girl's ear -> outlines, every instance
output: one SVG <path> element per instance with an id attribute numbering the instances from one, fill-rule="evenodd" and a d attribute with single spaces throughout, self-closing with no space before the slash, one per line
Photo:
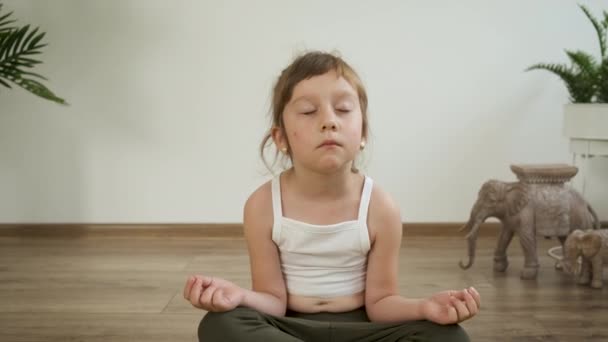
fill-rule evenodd
<path id="1" fill-rule="evenodd" d="M 365 131 L 362 135 L 360 145 L 360 150 L 364 150 L 365 147 L 367 143 L 367 137 L 365 133 Z"/>
<path id="2" fill-rule="evenodd" d="M 277 126 L 273 126 L 271 130 L 271 136 L 278 150 L 286 154 L 289 149 L 288 142 L 285 136 L 284 131 L 283 129 Z"/>

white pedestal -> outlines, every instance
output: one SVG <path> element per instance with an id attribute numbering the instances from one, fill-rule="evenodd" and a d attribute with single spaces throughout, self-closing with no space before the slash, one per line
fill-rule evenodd
<path id="1" fill-rule="evenodd" d="M 589 159 L 598 156 L 608 156 L 608 139 L 597 139 L 575 138 L 570 138 L 570 151 L 573 155 L 572 165 L 579 167 L 579 176 L 573 180 L 573 186 L 579 190 L 583 196 L 585 195 L 587 172 L 588 174 L 588 163 Z M 574 185 L 575 182 L 579 183 L 578 185 Z"/>

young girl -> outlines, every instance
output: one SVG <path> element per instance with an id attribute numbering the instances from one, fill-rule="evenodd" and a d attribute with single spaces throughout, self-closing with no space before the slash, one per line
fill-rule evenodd
<path id="1" fill-rule="evenodd" d="M 199 341 L 469 341 L 466 332 L 457 324 L 477 314 L 481 295 L 473 288 L 440 292 L 423 299 L 404 298 L 398 294 L 398 261 L 402 230 L 402 223 L 398 207 L 388 194 L 357 170 L 354 163 L 368 136 L 367 95 L 358 75 L 344 60 L 329 53 L 310 52 L 297 57 L 281 74 L 274 87 L 272 103 L 273 123 L 261 146 L 262 157 L 270 139 L 291 163 L 291 167 L 257 189 L 247 200 L 244 210 L 244 231 L 250 258 L 252 290 L 242 288 L 227 280 L 203 275 L 189 276 L 184 289 L 184 296 L 193 306 L 209 311 L 198 326 Z"/>

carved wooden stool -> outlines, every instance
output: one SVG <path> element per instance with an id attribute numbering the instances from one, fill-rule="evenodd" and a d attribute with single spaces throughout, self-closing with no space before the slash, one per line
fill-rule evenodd
<path id="1" fill-rule="evenodd" d="M 569 204 L 569 190 L 563 185 L 578 173 L 578 168 L 567 164 L 515 164 L 510 167 L 521 183 L 529 184 L 530 194 L 536 198 L 537 203 L 545 203 L 545 206 L 537 207 L 535 218 L 536 233 L 546 238 L 555 237 L 559 237 L 562 244 L 570 231 Z"/>

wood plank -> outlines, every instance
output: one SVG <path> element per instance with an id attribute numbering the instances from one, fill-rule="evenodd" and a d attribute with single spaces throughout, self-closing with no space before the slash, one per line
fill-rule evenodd
<path id="1" fill-rule="evenodd" d="M 183 284 L 188 274 L 201 273 L 227 278 L 246 288 L 251 285 L 246 244 L 242 238 L 165 235 L 92 235 L 79 236 L 5 236 L 0 238 L 0 341 L 196 341 L 196 328 L 204 312 L 193 307 L 182 298 Z M 482 295 L 482 311 L 477 317 L 462 324 L 475 341 L 606 341 L 608 334 L 608 285 L 599 290 L 575 284 L 572 278 L 555 269 L 553 260 L 546 255 L 546 250 L 557 244 L 556 240 L 539 239 L 540 266 L 538 280 L 523 281 L 518 276 L 524 262 L 521 249 L 516 237 L 508 250 L 510 265 L 506 273 L 496 273 L 491 269 L 495 237 L 483 236 L 479 239 L 476 263 L 468 270 L 461 270 L 457 263 L 466 254 L 466 242 L 458 235 L 415 234 L 410 231 L 404 238 L 400 253 L 399 276 L 401 293 L 406 296 L 419 297 L 450 288 L 476 287 Z"/>
<path id="2" fill-rule="evenodd" d="M 236 238 L 243 237 L 243 228 L 241 223 L 205 223 L 183 224 L 166 224 L 162 223 L 146 224 L 77 224 L 73 223 L 67 224 L 56 223 L 50 224 L 33 224 L 0 224 L 0 237 L 23 237 L 32 238 L 36 237 L 47 238 L 83 238 L 87 237 L 104 238 L 127 237 L 156 238 Z M 422 236 L 465 236 L 464 232 L 459 231 L 465 222 L 408 222 L 403 224 L 403 235 Z M 479 236 L 497 236 L 501 224 L 493 218 L 480 225 Z M 601 226 L 608 229 L 608 221 L 601 221 Z"/>
<path id="3" fill-rule="evenodd" d="M 236 238 L 244 236 L 242 224 L 236 223 L 217 224 L 202 223 L 200 224 L 0 224 L 0 237 L 39 237 L 46 238 L 50 237 L 59 238 L 108 237 L 145 237 L 186 238 L 190 237 L 221 238 Z M 465 224 L 462 222 L 449 222 L 445 223 L 403 223 L 403 235 L 440 236 L 462 236 L 466 235 L 458 230 Z M 487 222 L 481 225 L 480 236 L 496 236 L 499 226 L 498 222 Z"/>
<path id="4" fill-rule="evenodd" d="M 175 341 L 192 342 L 197 341 L 196 328 L 202 317 L 202 313 L 184 314 L 172 314 L 168 315 L 137 312 L 129 313 L 55 313 L 51 314 L 31 312 L 29 313 L 0 313 L 0 341 L 15 342 L 58 342 L 75 341 L 98 342 L 134 342 L 141 341 L 156 342 Z"/>

